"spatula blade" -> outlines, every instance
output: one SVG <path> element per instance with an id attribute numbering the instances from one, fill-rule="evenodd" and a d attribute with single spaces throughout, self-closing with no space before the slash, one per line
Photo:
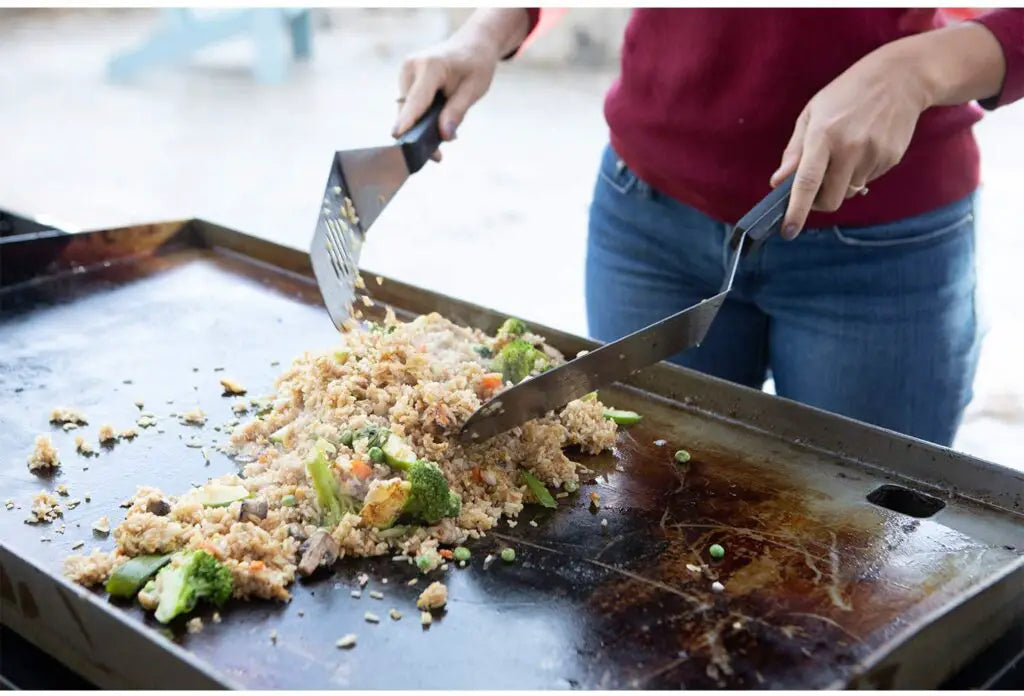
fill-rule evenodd
<path id="1" fill-rule="evenodd" d="M 523 382 L 502 392 L 479 408 L 464 424 L 460 437 L 465 443 L 482 441 L 532 419 L 537 418 L 599 388 L 628 377 L 633 373 L 701 343 L 727 293 L 723 292 L 614 342 L 606 344 L 561 366 Z"/>

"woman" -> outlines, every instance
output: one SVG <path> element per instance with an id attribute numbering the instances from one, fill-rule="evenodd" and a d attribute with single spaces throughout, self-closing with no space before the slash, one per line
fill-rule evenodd
<path id="1" fill-rule="evenodd" d="M 973 204 L 979 180 L 979 153 L 970 128 L 982 115 L 973 100 L 990 110 L 1024 97 L 1024 10 L 994 10 L 971 22 L 946 27 L 939 11 L 924 9 L 635 9 L 624 39 L 621 74 L 607 95 L 604 111 L 610 130 L 590 210 L 586 296 L 590 334 L 611 341 L 716 293 L 722 280 L 731 226 L 772 187 L 795 171 L 795 183 L 781 234 L 744 259 L 734 288 L 702 345 L 677 357 L 679 364 L 759 389 L 771 371 L 779 395 L 944 445 L 950 445 L 970 396 L 980 342 L 975 306 Z M 536 9 L 479 9 L 450 39 L 406 60 L 400 73 L 400 110 L 394 134 L 406 131 L 442 88 L 449 97 L 441 118 L 442 137 L 451 140 L 469 108 L 487 91 L 500 58 L 510 57 L 537 23 Z"/>

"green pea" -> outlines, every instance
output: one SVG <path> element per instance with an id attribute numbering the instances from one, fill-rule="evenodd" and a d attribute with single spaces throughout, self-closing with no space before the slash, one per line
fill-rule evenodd
<path id="1" fill-rule="evenodd" d="M 297 502 L 295 496 L 290 494 L 282 497 L 281 502 L 282 507 L 292 507 L 296 506 Z"/>
<path id="2" fill-rule="evenodd" d="M 566 481 L 563 487 L 566 492 L 573 493 L 579 490 L 579 486 L 578 482 L 574 481 Z"/>
<path id="3" fill-rule="evenodd" d="M 352 430 L 344 430 L 341 434 L 340 438 L 341 444 L 347 447 L 351 447 L 354 440 L 354 434 Z"/>
<path id="4" fill-rule="evenodd" d="M 712 544 L 708 550 L 710 556 L 715 559 L 720 559 L 724 557 L 725 553 L 724 547 L 718 544 Z"/>
<path id="5" fill-rule="evenodd" d="M 381 463 L 384 459 L 384 454 L 383 450 L 379 447 L 373 446 L 368 451 L 368 455 L 371 460 L 376 463 Z"/>
<path id="6" fill-rule="evenodd" d="M 453 554 L 453 558 L 458 561 L 466 561 L 470 559 L 471 553 L 469 549 L 463 546 L 459 546 L 454 549 Z"/>
<path id="7" fill-rule="evenodd" d="M 500 555 L 503 561 L 510 563 L 514 561 L 516 556 L 515 550 L 511 547 L 507 547 L 501 550 Z"/>
<path id="8" fill-rule="evenodd" d="M 674 457 L 677 462 L 681 463 L 685 463 L 690 461 L 691 457 L 690 453 L 686 450 L 681 450 L 675 451 Z"/>
<path id="9" fill-rule="evenodd" d="M 418 568 L 425 571 L 431 567 L 431 560 L 426 556 L 417 556 L 415 561 Z"/>

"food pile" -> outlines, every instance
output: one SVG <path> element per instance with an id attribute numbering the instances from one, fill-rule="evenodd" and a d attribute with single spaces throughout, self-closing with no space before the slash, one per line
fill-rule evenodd
<path id="1" fill-rule="evenodd" d="M 464 444 L 458 440 L 459 428 L 478 407 L 505 388 L 564 362 L 564 358 L 519 320 L 509 319 L 494 336 L 459 326 L 435 313 L 402 323 L 389 311 L 384 320 L 347 330 L 334 350 L 301 356 L 276 380 L 275 391 L 252 421 L 239 425 L 231 435 L 232 453 L 242 467 L 239 475 L 225 475 L 176 496 L 148 487 L 139 488 L 124 519 L 113 531 L 116 550 L 68 557 L 64 573 L 84 585 L 104 583 L 111 594 L 137 598 L 164 623 L 190 611 L 200 600 L 218 604 L 230 597 L 287 600 L 296 574 L 309 575 L 343 557 L 398 555 L 429 573 L 453 555 L 450 549 L 491 529 L 502 516 L 516 517 L 527 502 L 555 506 L 550 489 L 578 490 L 578 466 L 562 451 L 571 445 L 593 455 L 614 446 L 617 412 L 607 410 L 593 394 L 482 443 Z M 39 463 L 51 458 L 47 448 L 40 446 Z M 243 391 L 236 385 L 225 385 L 225 394 Z M 424 599 L 424 606 L 435 607 L 437 597 Z"/>

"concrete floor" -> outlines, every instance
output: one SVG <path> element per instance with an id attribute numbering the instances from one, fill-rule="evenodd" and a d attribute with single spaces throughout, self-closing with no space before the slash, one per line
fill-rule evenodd
<path id="1" fill-rule="evenodd" d="M 288 83 L 263 87 L 250 78 L 250 47 L 244 40 L 206 52 L 185 68 L 154 70 L 130 85 L 114 85 L 103 78 L 107 59 L 139 41 L 157 24 L 154 11 L 0 12 L 0 208 L 46 217 L 72 228 L 87 229 L 185 217 L 201 217 L 300 248 L 308 244 L 332 151 L 387 142 L 394 113 L 397 67 L 403 54 L 442 37 L 448 28 L 443 15 L 429 9 L 403 12 L 330 11 L 331 26 L 316 29 L 313 61 L 297 66 Z M 416 176 L 376 224 L 363 256 L 363 266 L 403 280 L 573 332 L 585 333 L 582 265 L 588 205 L 595 167 L 607 134 L 600 107 L 614 72 L 539 68 L 512 63 L 502 67 L 492 91 L 461 128 L 459 141 L 446 147 L 445 162 Z M 1024 361 L 1016 360 L 1024 335 L 1024 315 L 1020 311 L 1019 264 L 1024 255 L 1020 198 L 1024 179 L 1024 104 L 992 114 L 976 129 L 985 155 L 979 231 L 981 295 L 988 331 L 972 403 L 957 448 L 1024 471 Z M 523 292 L 494 281 L 505 269 L 527 267 L 542 283 Z"/>

